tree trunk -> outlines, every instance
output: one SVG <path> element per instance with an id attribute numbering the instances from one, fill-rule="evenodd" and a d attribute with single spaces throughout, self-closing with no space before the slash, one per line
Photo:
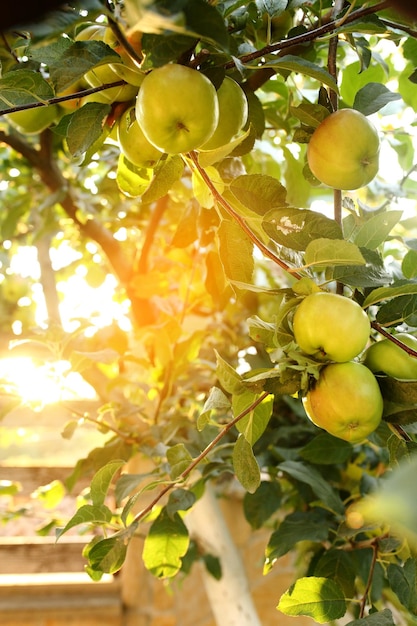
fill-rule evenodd
<path id="1" fill-rule="evenodd" d="M 191 537 L 207 552 L 219 558 L 221 565 L 222 575 L 220 580 L 216 580 L 205 568 L 202 572 L 205 588 L 217 626 L 261 626 L 250 592 L 249 587 L 242 560 L 228 528 L 214 492 L 210 485 L 206 485 L 205 493 L 185 518 Z"/>

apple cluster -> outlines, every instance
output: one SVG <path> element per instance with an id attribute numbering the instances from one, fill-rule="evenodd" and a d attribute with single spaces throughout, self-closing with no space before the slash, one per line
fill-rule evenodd
<path id="1" fill-rule="evenodd" d="M 325 366 L 320 370 L 319 377 L 303 397 L 303 404 L 308 417 L 314 424 L 335 436 L 354 444 L 365 440 L 378 426 L 382 418 L 383 408 L 383 400 L 378 383 L 370 368 L 354 359 L 364 351 L 368 342 L 371 328 L 369 318 L 357 302 L 344 296 L 327 292 L 316 292 L 305 297 L 296 309 L 293 321 L 293 328 L 295 340 L 302 351 L 322 362 Z"/>
<path id="2" fill-rule="evenodd" d="M 187 153 L 194 150 L 214 150 L 229 143 L 246 124 L 248 116 L 248 102 L 242 87 L 229 76 L 225 76 L 218 89 L 201 71 L 180 64 L 170 63 L 145 73 L 137 66 L 123 47 L 119 43 L 111 28 L 103 24 L 88 24 L 75 35 L 75 41 L 95 40 L 104 42 L 119 54 L 121 62 L 103 63 L 87 71 L 83 78 L 58 96 L 76 94 L 90 87 L 96 88 L 123 80 L 124 84 L 107 88 L 88 95 L 63 101 L 61 106 L 55 104 L 9 114 L 7 118 L 18 130 L 26 134 L 39 133 L 57 120 L 64 110 L 74 110 L 89 102 L 97 102 L 121 106 L 114 110 L 120 112 L 116 119 L 115 134 L 121 151 L 128 160 L 138 167 L 154 167 L 164 153 L 171 154 Z M 129 43 L 140 56 L 141 50 L 141 33 L 133 32 L 128 37 Z"/>

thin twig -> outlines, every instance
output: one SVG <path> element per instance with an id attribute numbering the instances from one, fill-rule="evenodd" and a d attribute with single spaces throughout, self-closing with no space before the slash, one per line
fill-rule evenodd
<path id="1" fill-rule="evenodd" d="M 186 479 L 199 464 L 211 451 L 222 438 L 244 417 L 252 411 L 270 395 L 269 392 L 264 392 L 261 396 L 254 401 L 251 405 L 228 423 L 205 448 L 190 464 L 178 477 L 175 481 L 171 482 L 164 487 L 150 503 L 135 516 L 133 523 L 139 522 L 142 519 L 150 512 L 163 496 L 164 496 L 180 482 Z"/>
<path id="2" fill-rule="evenodd" d="M 370 325 L 379 333 L 399 347 L 411 356 L 417 358 L 417 351 L 412 348 L 408 346 L 399 339 L 392 334 L 387 331 L 377 322 L 373 321 Z"/>
<path id="3" fill-rule="evenodd" d="M 368 579 L 366 585 L 363 596 L 360 603 L 360 607 L 359 618 L 363 618 L 364 616 L 367 599 L 369 594 L 372 583 L 374 573 L 377 560 L 379 543 L 377 538 L 371 544 L 373 552 L 372 559 L 369 571 Z"/>

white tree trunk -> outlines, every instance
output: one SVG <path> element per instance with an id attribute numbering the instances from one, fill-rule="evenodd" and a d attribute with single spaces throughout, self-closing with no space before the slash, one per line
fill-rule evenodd
<path id="1" fill-rule="evenodd" d="M 213 489 L 207 483 L 204 495 L 196 504 L 185 518 L 191 537 L 209 553 L 220 559 L 222 574 L 221 580 L 217 580 L 204 568 L 202 573 L 206 591 L 217 626 L 261 626 L 250 592 L 248 582 L 240 555 L 227 526 Z"/>

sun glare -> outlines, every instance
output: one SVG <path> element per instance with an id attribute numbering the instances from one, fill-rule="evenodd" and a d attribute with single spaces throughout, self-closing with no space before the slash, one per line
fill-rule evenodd
<path id="1" fill-rule="evenodd" d="M 25 403 L 39 409 L 48 404 L 77 399 L 95 399 L 95 393 L 91 386 L 84 381 L 79 374 L 70 371 L 71 366 L 68 361 L 49 362 L 40 366 L 29 357 L 12 357 L 0 360 L 0 387 L 5 394 L 16 395 Z"/>

